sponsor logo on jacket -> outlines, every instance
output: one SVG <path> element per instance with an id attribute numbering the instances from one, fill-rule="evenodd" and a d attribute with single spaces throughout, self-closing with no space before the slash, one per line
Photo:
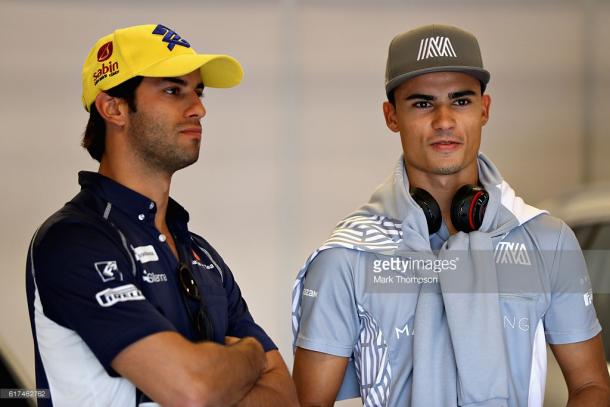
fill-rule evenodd
<path id="1" fill-rule="evenodd" d="M 129 284 L 121 286 L 106 289 L 97 293 L 96 298 L 99 304 L 103 307 L 110 307 L 120 302 L 144 300 L 145 298 L 141 291 L 133 284 Z"/>

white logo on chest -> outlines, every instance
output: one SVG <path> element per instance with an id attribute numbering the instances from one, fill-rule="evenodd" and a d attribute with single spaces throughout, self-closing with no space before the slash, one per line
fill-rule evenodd
<path id="1" fill-rule="evenodd" d="M 500 264 L 531 265 L 531 263 L 528 252 L 524 243 L 506 242 L 500 242 L 496 247 L 494 255 L 495 263 Z"/>
<path id="2" fill-rule="evenodd" d="M 135 247 L 131 249 L 133 249 L 136 259 L 142 264 L 153 261 L 158 261 L 159 258 L 153 246 L 151 244 L 146 246 Z"/>
<path id="3" fill-rule="evenodd" d="M 529 322 L 529 318 L 524 317 L 517 319 L 516 316 L 511 315 L 511 316 L 504 315 L 503 324 L 504 328 L 517 329 L 524 332 L 528 332 L 530 328 Z"/>
<path id="4" fill-rule="evenodd" d="M 167 282 L 168 280 L 166 274 L 162 273 L 147 272 L 149 271 L 143 269 L 143 273 L 142 280 L 148 283 L 152 283 Z"/>

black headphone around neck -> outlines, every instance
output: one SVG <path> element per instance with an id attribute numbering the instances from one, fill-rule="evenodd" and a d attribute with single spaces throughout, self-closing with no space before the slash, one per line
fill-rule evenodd
<path id="1" fill-rule="evenodd" d="M 475 185 L 464 185 L 458 189 L 452 200 L 450 214 L 452 223 L 456 229 L 467 233 L 479 229 L 482 223 L 485 212 L 489 199 L 489 194 L 482 187 Z M 431 194 L 421 188 L 413 187 L 410 191 L 411 196 L 422 209 L 427 221 L 429 234 L 434 234 L 440 229 L 442 218 L 440 207 Z"/>

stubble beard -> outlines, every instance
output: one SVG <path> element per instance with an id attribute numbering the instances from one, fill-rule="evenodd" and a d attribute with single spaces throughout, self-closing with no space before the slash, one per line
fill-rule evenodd
<path id="1" fill-rule="evenodd" d="M 445 166 L 426 167 L 418 164 L 418 163 L 413 161 L 409 161 L 409 164 L 414 168 L 423 173 L 427 173 L 437 175 L 443 175 L 441 176 L 452 175 L 458 173 L 466 167 L 460 164 L 456 164 Z"/>
<path id="2" fill-rule="evenodd" d="M 427 172 L 435 175 L 446 176 L 457 174 L 459 173 L 471 165 L 473 161 L 476 161 L 476 155 L 475 158 L 471 160 L 464 157 L 453 162 L 445 163 L 431 163 L 430 167 L 426 168 L 424 166 L 414 165 L 414 167 L 423 172 Z"/>
<path id="3" fill-rule="evenodd" d="M 145 114 L 141 112 L 132 112 L 130 115 L 130 128 L 127 134 L 128 141 L 137 159 L 143 163 L 147 168 L 153 172 L 161 172 L 170 176 L 177 171 L 194 163 L 198 160 L 199 152 L 199 145 L 188 149 L 180 146 L 175 139 L 174 130 L 169 126 L 153 116 Z"/>
<path id="4" fill-rule="evenodd" d="M 438 167 L 432 168 L 431 172 L 436 175 L 451 175 L 455 174 L 459 172 L 463 169 L 463 167 L 459 165 L 452 165 L 454 166 L 442 167 Z"/>

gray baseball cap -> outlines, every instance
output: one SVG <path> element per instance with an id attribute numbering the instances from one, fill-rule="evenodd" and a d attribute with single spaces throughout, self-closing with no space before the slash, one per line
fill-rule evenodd
<path id="1" fill-rule="evenodd" d="M 490 78 L 490 73 L 483 68 L 482 58 L 478 42 L 475 36 L 468 32 L 453 26 L 433 24 L 424 26 L 399 34 L 393 38 L 389 47 L 385 79 L 386 94 L 388 95 L 397 87 L 410 78 L 427 73 L 450 71 L 461 72 L 473 76 L 486 86 Z"/>

